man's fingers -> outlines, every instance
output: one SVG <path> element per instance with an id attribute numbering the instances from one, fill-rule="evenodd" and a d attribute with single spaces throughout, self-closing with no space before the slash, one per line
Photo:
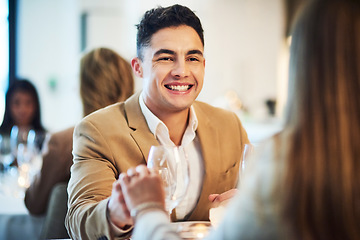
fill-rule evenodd
<path id="1" fill-rule="evenodd" d="M 220 195 L 220 201 L 222 201 L 230 199 L 234 197 L 238 191 L 237 189 L 232 189 L 230 190 L 229 190 Z"/>
<path id="2" fill-rule="evenodd" d="M 120 181 L 114 181 L 112 187 L 114 188 L 112 189 L 118 192 L 121 192 L 122 191 L 121 186 L 119 182 Z"/>
<path id="3" fill-rule="evenodd" d="M 149 174 L 150 173 L 148 168 L 144 165 L 138 165 L 135 170 L 136 170 L 137 173 L 141 176 L 145 176 Z"/>
<path id="4" fill-rule="evenodd" d="M 210 202 L 214 202 L 219 195 L 220 194 L 210 194 L 208 198 Z"/>
<path id="5" fill-rule="evenodd" d="M 138 174 L 135 168 L 129 168 L 127 171 L 127 175 L 130 177 L 134 177 L 132 176 L 138 175 Z"/>
<path id="6" fill-rule="evenodd" d="M 119 180 L 118 181 L 123 184 L 128 184 L 130 181 L 130 176 L 129 178 L 128 174 L 124 173 L 121 173 L 119 177 Z"/>
<path id="7" fill-rule="evenodd" d="M 209 200 L 210 201 L 214 203 L 220 203 L 224 201 L 229 200 L 235 196 L 238 191 L 237 189 L 232 189 L 220 194 L 210 194 L 208 198 Z"/>

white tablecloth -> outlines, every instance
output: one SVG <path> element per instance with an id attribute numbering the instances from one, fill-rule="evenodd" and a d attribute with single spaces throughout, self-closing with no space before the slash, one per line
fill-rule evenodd
<path id="1" fill-rule="evenodd" d="M 8 196 L 0 195 L 0 214 L 28 214 L 28 212 L 25 206 L 23 198 L 16 197 L 12 196 Z"/>
<path id="2" fill-rule="evenodd" d="M 16 175 L 10 175 L 6 176 L 2 175 L 0 185 L 0 240 L 21 240 L 25 239 L 30 240 L 36 240 L 40 239 L 41 232 L 44 220 L 44 217 L 39 217 L 31 216 L 25 206 L 24 201 L 24 189 L 19 188 L 16 183 Z"/>

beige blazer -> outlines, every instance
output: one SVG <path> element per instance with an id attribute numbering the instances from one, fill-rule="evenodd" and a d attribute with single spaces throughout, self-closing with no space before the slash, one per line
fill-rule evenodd
<path id="1" fill-rule="evenodd" d="M 117 103 L 95 112 L 86 117 L 75 127 L 73 149 L 74 163 L 71 169 L 71 176 L 68 187 L 69 201 L 69 208 L 66 220 L 66 225 L 71 237 L 75 239 L 85 239 L 112 238 L 106 217 L 106 207 L 112 188 L 112 184 L 118 177 L 120 173 L 131 167 L 146 163 L 150 147 L 159 144 L 154 136 L 150 131 L 139 105 L 139 92 L 123 103 Z M 246 132 L 235 113 L 213 107 L 207 104 L 196 101 L 193 105 L 199 122 L 197 132 L 200 141 L 205 170 L 202 190 L 197 204 L 188 220 L 208 220 L 208 214 L 210 206 L 208 199 L 209 194 L 220 193 L 236 187 L 239 168 L 239 162 L 244 144 L 249 142 Z"/>

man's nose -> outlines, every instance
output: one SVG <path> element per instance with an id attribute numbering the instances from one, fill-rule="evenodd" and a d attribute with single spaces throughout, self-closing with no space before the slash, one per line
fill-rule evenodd
<path id="1" fill-rule="evenodd" d="M 187 77 L 189 74 L 189 67 L 187 66 L 187 62 L 184 60 L 179 60 L 175 62 L 172 72 L 172 75 L 178 78 Z"/>

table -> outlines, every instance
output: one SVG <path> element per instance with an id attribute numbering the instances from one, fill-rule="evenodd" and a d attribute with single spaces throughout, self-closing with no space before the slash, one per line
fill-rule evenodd
<path id="1" fill-rule="evenodd" d="M 13 169 L 6 174 L 7 175 L 1 174 L 0 185 L 0 239 L 14 240 L 21 239 L 27 239 L 31 240 L 40 239 L 41 232 L 45 217 L 41 216 L 42 217 L 31 216 L 25 206 L 24 201 L 24 193 L 25 189 L 20 188 L 17 183 L 16 169 Z"/>
<path id="2" fill-rule="evenodd" d="M 28 211 L 25 206 L 23 198 L 11 196 L 0 195 L 0 214 L 13 214 L 17 215 L 22 214 L 28 214 Z"/>
<path id="3" fill-rule="evenodd" d="M 28 214 L 0 214 L 0 239 L 14 240 L 21 239 L 35 240 L 40 239 L 42 227 L 44 221 L 44 217 L 38 217 L 32 216 Z"/>

